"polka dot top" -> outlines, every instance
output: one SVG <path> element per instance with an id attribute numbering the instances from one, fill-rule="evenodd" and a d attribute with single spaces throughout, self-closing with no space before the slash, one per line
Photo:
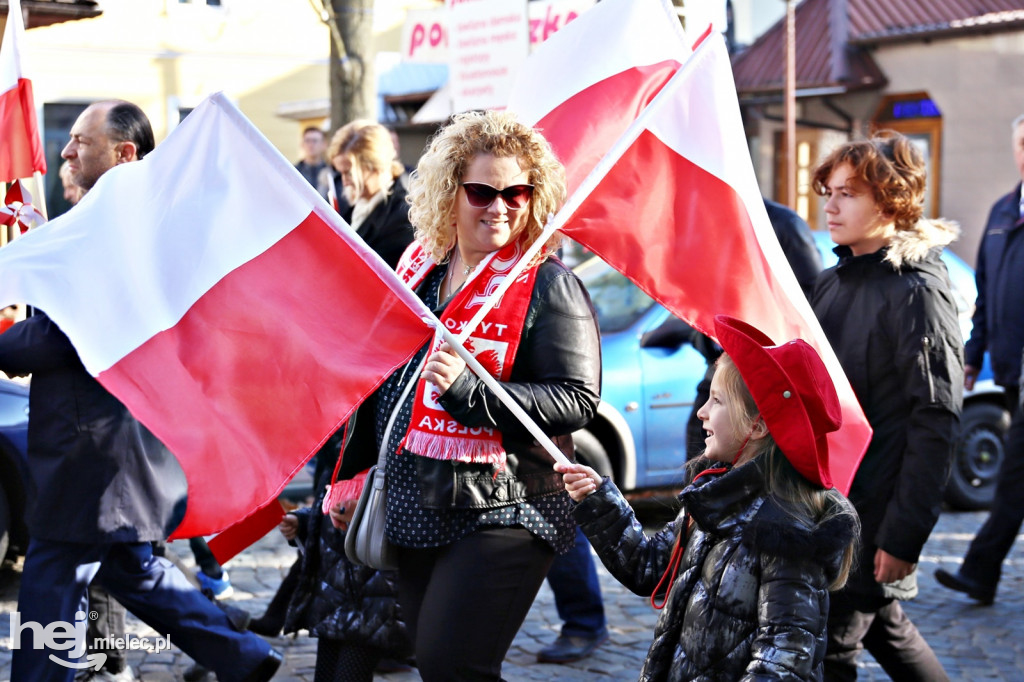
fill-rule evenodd
<path id="1" fill-rule="evenodd" d="M 564 554 L 574 545 L 575 523 L 571 515 L 571 501 L 567 493 L 560 492 L 493 509 L 427 509 L 420 506 L 420 488 L 414 454 L 404 449 L 399 454 L 398 449 L 409 425 L 416 390 L 410 390 L 395 420 L 389 439 L 387 460 L 388 486 L 386 532 L 389 540 L 400 546 L 415 548 L 437 547 L 447 545 L 483 528 L 521 526 L 553 547 L 556 553 Z M 430 344 L 422 348 L 408 365 L 409 371 L 397 371 L 383 383 L 377 394 L 379 408 L 376 415 L 376 435 L 378 444 L 382 438 L 396 401 L 407 383 L 416 379 L 413 371 L 422 362 Z M 424 301 L 439 317 L 444 307 L 438 305 L 439 290 L 447 269 L 437 266 L 419 289 Z"/>

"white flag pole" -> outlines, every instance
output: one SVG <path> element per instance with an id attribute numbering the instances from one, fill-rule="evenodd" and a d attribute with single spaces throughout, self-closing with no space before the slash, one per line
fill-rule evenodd
<path id="1" fill-rule="evenodd" d="M 515 401 L 463 345 L 459 340 L 446 329 L 438 319 L 437 328 L 441 330 L 443 338 L 449 343 L 460 357 L 466 362 L 468 367 L 492 390 L 503 404 L 514 414 L 545 449 L 557 462 L 567 464 L 571 463 L 566 457 L 536 423 Z"/>
<path id="2" fill-rule="evenodd" d="M 45 220 L 48 220 L 48 213 L 46 203 L 45 188 L 41 174 L 37 169 L 33 174 L 33 178 L 35 182 L 35 187 L 37 194 L 38 205 L 36 207 Z"/>

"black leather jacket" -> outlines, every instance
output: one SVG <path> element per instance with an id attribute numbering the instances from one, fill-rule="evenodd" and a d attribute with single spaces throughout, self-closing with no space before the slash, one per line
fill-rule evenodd
<path id="1" fill-rule="evenodd" d="M 763 458 L 758 459 L 685 488 L 680 496 L 684 510 L 677 519 L 653 536 L 647 537 L 627 502 L 609 480 L 577 506 L 574 515 L 606 567 L 625 586 L 643 597 L 653 593 L 668 565 L 688 512 L 694 520 L 667 601 L 660 615 L 639 680 L 647 681 L 821 680 L 829 600 L 828 585 L 837 577 L 844 550 L 857 535 L 856 517 L 848 501 L 836 492 L 829 499 L 847 513 L 832 515 L 817 523 L 794 517 L 764 492 Z"/>
<path id="2" fill-rule="evenodd" d="M 524 325 L 524 330 L 510 379 L 502 386 L 571 459 L 573 451 L 571 433 L 586 425 L 595 416 L 600 397 L 600 340 L 595 310 L 581 281 L 557 259 L 550 258 L 540 266 Z M 563 491 L 561 476 L 552 470 L 553 459 L 490 390 L 467 368 L 440 398 L 441 405 L 460 423 L 469 427 L 486 426 L 500 431 L 503 437 L 503 446 L 508 454 L 506 466 L 497 472 L 493 466 L 417 458 L 424 508 L 494 508 L 520 502 L 528 498 Z M 363 405 L 346 448 L 340 478 L 349 478 L 376 462 L 378 452 L 371 416 L 362 414 L 374 401 Z"/>

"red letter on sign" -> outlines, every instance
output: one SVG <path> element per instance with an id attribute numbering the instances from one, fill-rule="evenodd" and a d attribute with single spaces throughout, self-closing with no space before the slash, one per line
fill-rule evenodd
<path id="1" fill-rule="evenodd" d="M 444 41 L 445 37 L 444 30 L 441 24 L 436 22 L 430 26 L 429 40 L 431 47 L 436 47 Z"/>
<path id="2" fill-rule="evenodd" d="M 422 45 L 425 34 L 424 28 L 422 24 L 416 24 L 412 32 L 408 57 L 412 57 L 417 48 Z"/>

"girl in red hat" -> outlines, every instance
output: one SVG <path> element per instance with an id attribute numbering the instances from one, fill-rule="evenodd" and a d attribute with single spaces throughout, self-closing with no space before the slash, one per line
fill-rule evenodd
<path id="1" fill-rule="evenodd" d="M 859 525 L 855 510 L 831 485 L 826 434 L 841 426 L 841 410 L 831 379 L 817 353 L 801 339 L 777 346 L 760 331 L 736 319 L 717 316 L 715 333 L 725 352 L 717 362 L 709 401 L 697 412 L 708 435 L 704 454 L 686 465 L 687 484 L 681 494 L 681 514 L 657 534 L 648 537 L 614 483 L 582 464 L 555 465 L 573 501 L 575 517 L 610 573 L 636 593 L 651 596 L 653 607 L 662 609 L 640 680 L 717 680 L 762 679 L 821 680 L 830 592 L 844 585 L 850 572 Z"/>

